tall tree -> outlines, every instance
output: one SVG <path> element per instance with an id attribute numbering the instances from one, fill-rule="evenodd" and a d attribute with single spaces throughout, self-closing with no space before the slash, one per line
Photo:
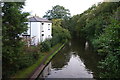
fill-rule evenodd
<path id="1" fill-rule="evenodd" d="M 57 5 L 53 7 L 52 10 L 48 10 L 44 16 L 42 17 L 49 19 L 61 19 L 68 18 L 70 16 L 70 12 L 69 9 L 65 9 L 63 6 Z"/>
<path id="2" fill-rule="evenodd" d="M 2 25 L 3 23 L 2 28 L 2 34 L 3 32 L 2 37 L 3 35 L 2 39 L 3 41 L 2 48 L 2 52 L 3 62 L 2 66 L 3 70 L 3 77 L 6 77 L 19 69 L 19 65 L 18 63 L 19 59 L 19 55 L 23 53 L 20 51 L 22 51 L 21 47 L 22 48 L 21 38 L 18 36 L 22 33 L 27 30 L 27 24 L 24 22 L 27 22 L 27 18 L 26 17 L 30 14 L 26 13 L 23 13 L 22 10 L 24 3 L 22 2 L 5 2 L 7 3 L 3 3 L 2 11 L 3 13 L 2 19 L 3 17 Z"/>

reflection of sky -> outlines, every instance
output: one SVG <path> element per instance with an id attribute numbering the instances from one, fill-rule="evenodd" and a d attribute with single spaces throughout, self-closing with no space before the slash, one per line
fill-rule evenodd
<path id="1" fill-rule="evenodd" d="M 78 55 L 74 55 L 72 54 L 70 59 L 67 65 L 64 66 L 61 70 L 53 69 L 51 71 L 49 76 L 48 74 L 48 78 L 93 78 L 92 72 L 88 71 L 85 66 L 83 62 L 81 60 Z"/>

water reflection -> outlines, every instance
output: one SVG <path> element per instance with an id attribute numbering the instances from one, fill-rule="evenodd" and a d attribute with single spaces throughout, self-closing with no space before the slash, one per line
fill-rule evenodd
<path id="1" fill-rule="evenodd" d="M 85 45 L 85 49 L 86 51 L 89 47 L 89 45 L 88 41 L 86 41 Z"/>
<path id="2" fill-rule="evenodd" d="M 74 39 L 72 40 L 58 53 L 57 54 L 52 60 L 50 64 L 48 66 L 50 66 L 49 71 L 48 69 L 44 70 L 42 75 L 46 74 L 47 75 L 43 77 L 52 78 L 91 78 L 98 77 L 98 73 L 99 71 L 97 67 L 98 61 L 99 61 L 99 57 L 92 51 L 92 48 L 91 48 L 89 42 L 85 43 L 87 42 L 83 39 Z M 87 45 L 88 45 L 90 46 L 87 46 L 87 49 L 86 46 Z M 49 67 L 45 67 L 47 68 Z M 49 72 L 46 72 L 47 71 Z"/>
<path id="3" fill-rule="evenodd" d="M 72 54 L 70 59 L 68 63 L 66 63 L 68 64 L 64 66 L 61 70 L 57 70 L 54 68 L 52 69 L 50 75 L 49 74 L 47 78 L 92 78 L 93 77 L 91 73 L 91 72 L 86 69 L 84 64 L 83 63 L 80 59 L 79 56 L 76 55 L 76 56 L 73 54 Z"/>

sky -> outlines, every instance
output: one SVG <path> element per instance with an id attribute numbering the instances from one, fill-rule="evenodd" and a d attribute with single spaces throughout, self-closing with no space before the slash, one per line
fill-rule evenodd
<path id="1" fill-rule="evenodd" d="M 101 2 L 104 0 L 26 0 L 25 5 L 23 11 L 28 12 L 33 16 L 36 14 L 37 16 L 42 17 L 46 14 L 44 13 L 47 12 L 47 11 L 52 9 L 53 6 L 58 5 L 65 7 L 65 8 L 70 10 L 71 16 L 82 13 L 83 12 L 93 5 L 94 4 L 98 4 L 96 3 Z"/>

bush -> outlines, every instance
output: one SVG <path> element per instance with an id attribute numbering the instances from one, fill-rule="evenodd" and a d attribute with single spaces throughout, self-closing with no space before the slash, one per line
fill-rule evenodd
<path id="1" fill-rule="evenodd" d="M 55 46 L 56 44 L 60 42 L 60 37 L 57 35 L 55 36 L 51 39 L 51 47 Z"/>
<path id="2" fill-rule="evenodd" d="M 24 49 L 24 53 L 21 54 L 18 59 L 19 69 L 22 69 L 27 67 L 33 64 L 34 64 L 35 61 L 39 58 L 40 54 L 40 52 L 39 48 L 40 50 L 39 46 L 34 46 L 26 47 L 26 46 L 22 49 Z"/>
<path id="3" fill-rule="evenodd" d="M 68 30 L 58 26 L 53 26 L 53 39 L 52 40 L 54 44 L 57 43 L 64 43 L 65 41 L 70 39 L 71 37 L 70 32 Z"/>
<path id="4" fill-rule="evenodd" d="M 26 54 L 24 54 L 20 56 L 19 57 L 19 63 L 18 61 L 19 65 L 19 69 L 22 69 L 29 66 L 33 64 L 34 60 L 32 54 L 24 53 Z"/>
<path id="5" fill-rule="evenodd" d="M 51 46 L 51 44 L 49 40 L 47 40 L 45 41 L 40 44 L 41 46 L 41 52 L 46 52 L 50 50 Z"/>

